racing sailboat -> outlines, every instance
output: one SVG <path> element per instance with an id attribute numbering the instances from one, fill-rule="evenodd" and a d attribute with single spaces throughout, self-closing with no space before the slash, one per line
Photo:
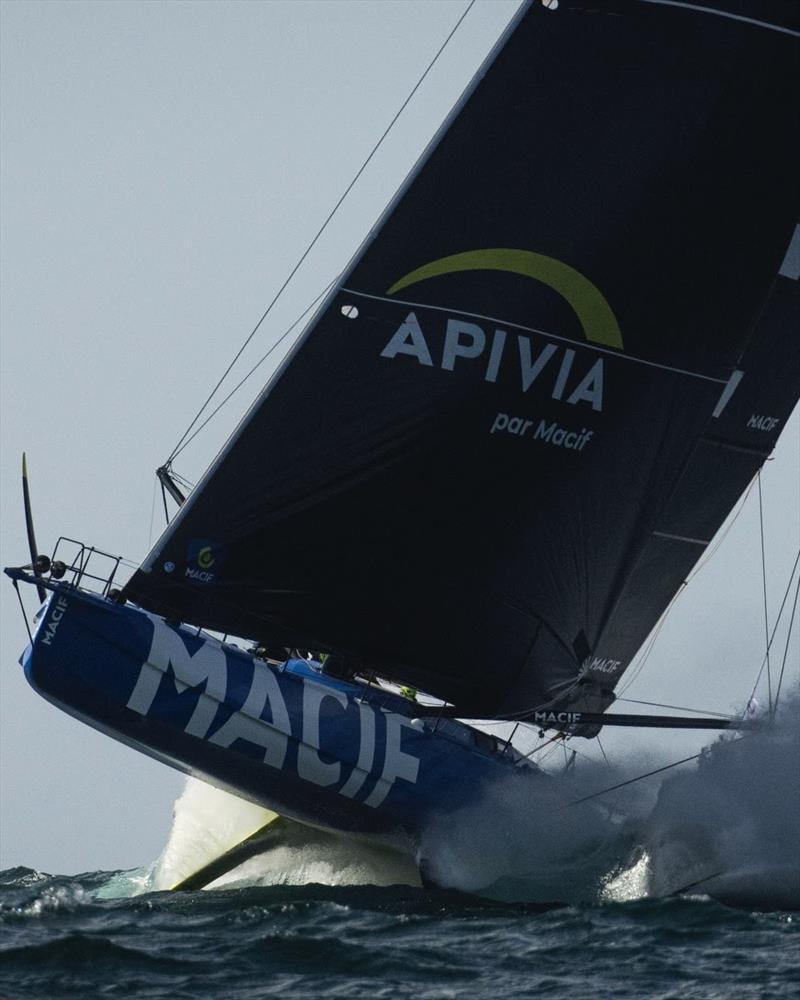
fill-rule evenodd
<path id="1" fill-rule="evenodd" d="M 615 686 L 735 502 L 770 453 L 800 391 L 800 155 L 797 123 L 800 14 L 782 5 L 627 0 L 598 9 L 563 0 L 524 5 L 283 363 L 193 491 L 185 499 L 167 467 L 160 474 L 181 507 L 146 559 L 119 592 L 108 577 L 92 592 L 85 547 L 69 564 L 32 553 L 31 567 L 6 571 L 48 593 L 23 663 L 32 686 L 65 711 L 152 756 L 303 823 L 389 841 L 413 851 L 429 818 L 478 799 L 486 787 L 506 776 L 534 795 L 542 775 L 529 758 L 459 719 L 506 719 L 592 739 L 603 725 L 724 725 L 720 722 L 612 714 Z M 409 696 L 409 688 L 430 694 L 426 704 Z"/>

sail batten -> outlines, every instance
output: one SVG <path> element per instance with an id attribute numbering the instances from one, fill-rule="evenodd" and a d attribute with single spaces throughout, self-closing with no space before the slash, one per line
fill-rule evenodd
<path id="1" fill-rule="evenodd" d="M 522 325 L 509 320 L 466 311 L 457 306 L 445 306 L 374 295 L 349 288 L 342 287 L 341 291 L 350 295 L 375 301 L 393 302 L 414 309 L 424 309 L 451 315 L 455 314 L 503 328 L 509 327 L 525 332 L 538 335 L 553 341 L 568 343 L 578 343 L 594 352 L 620 358 L 631 363 L 659 369 L 688 377 L 717 383 L 728 388 L 731 379 L 681 368 L 638 357 L 628 353 L 622 353 L 577 339 L 562 336 L 532 327 Z"/>
<path id="2" fill-rule="evenodd" d="M 619 0 L 612 16 L 563 0 L 556 11 L 528 5 L 301 337 L 298 344 L 125 591 L 126 596 L 161 614 L 243 636 L 330 651 L 444 698 L 462 713 L 486 718 L 553 704 L 567 711 L 602 712 L 614 699 L 614 686 L 774 444 L 800 392 L 800 286 L 791 265 L 800 207 L 798 40 L 733 19 L 693 19 L 674 7 Z"/>

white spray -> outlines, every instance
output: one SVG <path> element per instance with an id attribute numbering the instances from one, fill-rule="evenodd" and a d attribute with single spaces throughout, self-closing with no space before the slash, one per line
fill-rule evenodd
<path id="1" fill-rule="evenodd" d="M 610 769 L 587 761 L 569 774 L 544 776 L 537 783 L 516 775 L 488 789 L 479 802 L 434 821 L 421 837 L 418 858 L 426 875 L 440 885 L 501 899 L 580 902 L 661 897 L 682 891 L 704 893 L 737 905 L 780 908 L 800 907 L 800 698 L 785 704 L 773 727 L 741 736 L 726 735 L 710 745 L 696 763 L 660 777 L 650 777 L 582 803 L 576 801 L 667 763 L 639 758 Z M 312 830 L 298 824 L 287 824 L 268 852 L 252 858 L 214 882 L 211 887 L 236 885 L 363 884 L 421 884 L 413 861 L 359 840 Z M 172 830 L 164 852 L 145 875 L 128 881 L 128 892 L 169 888 L 266 824 L 274 814 L 190 778 L 176 805 Z"/>
<path id="2" fill-rule="evenodd" d="M 662 783 L 657 803 L 644 829 L 642 842 L 648 858 L 646 887 L 649 895 L 660 896 L 688 888 L 731 904 L 755 908 L 800 908 L 800 699 L 796 697 L 784 705 L 773 726 L 737 737 L 725 736 L 708 748 L 693 771 L 677 774 Z"/>

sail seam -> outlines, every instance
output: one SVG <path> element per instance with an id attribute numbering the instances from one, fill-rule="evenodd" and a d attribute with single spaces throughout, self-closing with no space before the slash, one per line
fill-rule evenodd
<path id="1" fill-rule="evenodd" d="M 653 531 L 651 534 L 655 537 L 694 544 L 702 546 L 707 546 L 711 541 L 659 531 Z"/>
<path id="2" fill-rule="evenodd" d="M 362 292 L 342 286 L 340 291 L 367 299 L 448 313 L 454 313 L 546 337 L 551 340 L 583 346 L 590 350 L 634 363 L 727 386 L 729 379 L 716 377 L 647 360 L 628 354 L 598 346 L 589 342 L 583 342 L 499 318 L 471 312 L 455 307 L 436 306 L 424 303 L 398 299 Z"/>
<path id="3" fill-rule="evenodd" d="M 753 455 L 764 459 L 768 458 L 772 453 L 772 449 L 761 449 L 727 442 L 719 438 L 708 435 L 706 435 L 701 439 L 705 443 L 717 447 L 745 454 Z"/>

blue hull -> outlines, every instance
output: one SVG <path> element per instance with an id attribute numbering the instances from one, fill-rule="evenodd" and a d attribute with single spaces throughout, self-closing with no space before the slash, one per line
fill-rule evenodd
<path id="1" fill-rule="evenodd" d="M 22 658 L 27 678 L 35 690 L 60 708 L 114 738 L 169 765 L 305 824 L 390 841 L 411 854 L 428 819 L 478 800 L 485 785 L 503 778 L 529 786 L 541 773 L 509 747 L 454 720 L 415 717 L 421 707 L 406 698 L 360 682 L 347 683 L 328 676 L 301 659 L 276 667 L 239 648 L 134 608 L 65 585 L 49 584 L 53 591 L 40 614 L 34 639 Z"/>

